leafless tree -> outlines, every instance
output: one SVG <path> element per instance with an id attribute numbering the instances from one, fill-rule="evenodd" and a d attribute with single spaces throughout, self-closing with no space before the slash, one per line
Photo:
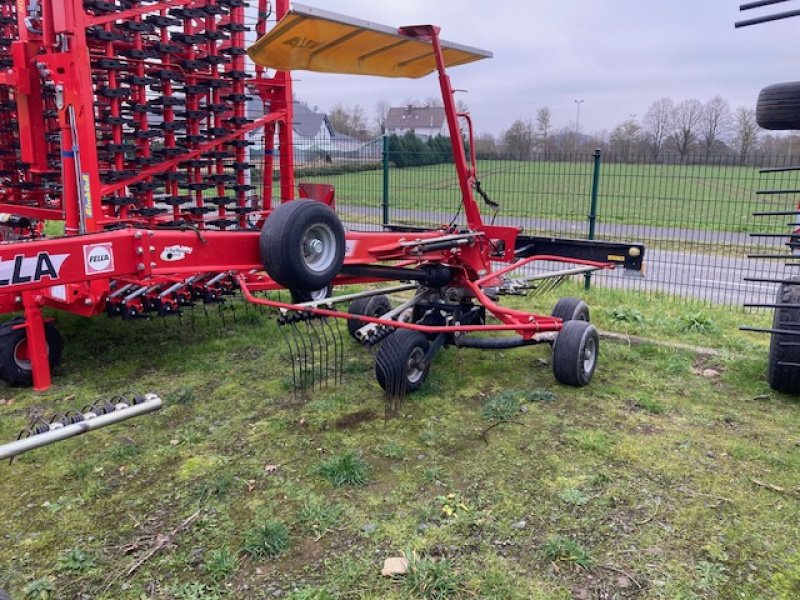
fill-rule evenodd
<path id="1" fill-rule="evenodd" d="M 704 111 L 703 104 L 696 99 L 682 101 L 675 105 L 670 122 L 668 138 L 671 144 L 682 158 L 685 158 L 692 148 L 698 138 L 700 126 Z"/>
<path id="2" fill-rule="evenodd" d="M 390 103 L 385 100 L 379 100 L 375 105 L 375 121 L 379 135 L 385 134 L 385 128 L 386 120 L 390 107 Z"/>
<path id="3" fill-rule="evenodd" d="M 367 122 L 363 108 L 358 105 L 351 106 L 346 106 L 341 103 L 337 103 L 328 114 L 328 118 L 334 130 L 343 134 L 362 139 L 368 138 Z"/>
<path id="4" fill-rule="evenodd" d="M 540 144 L 541 150 L 546 155 L 549 151 L 549 140 L 552 128 L 551 118 L 551 110 L 546 106 L 538 109 L 536 116 L 536 131 L 538 140 Z"/>
<path id="5" fill-rule="evenodd" d="M 510 158 L 520 160 L 526 160 L 530 158 L 533 152 L 534 134 L 534 130 L 531 122 L 517 119 L 503 135 L 503 139 L 506 151 Z"/>
<path id="6" fill-rule="evenodd" d="M 737 149 L 740 159 L 741 164 L 745 164 L 749 154 L 756 144 L 760 133 L 760 129 L 757 123 L 755 110 L 747 107 L 741 107 L 736 110 L 735 117 L 735 123 L 736 133 L 735 137 Z"/>
<path id="7" fill-rule="evenodd" d="M 485 132 L 476 136 L 475 141 L 475 148 L 476 152 L 479 156 L 494 155 L 497 153 L 497 142 L 495 136 L 491 133 Z"/>
<path id="8" fill-rule="evenodd" d="M 657 159 L 660 155 L 667 138 L 672 114 L 674 110 L 674 102 L 669 98 L 662 98 L 651 105 L 645 114 L 644 121 L 651 152 L 653 158 Z"/>
<path id="9" fill-rule="evenodd" d="M 705 104 L 703 109 L 701 141 L 707 158 L 711 155 L 717 145 L 729 132 L 731 125 L 731 110 L 727 101 L 718 95 Z"/>
<path id="10" fill-rule="evenodd" d="M 635 119 L 631 118 L 621 123 L 611 132 L 610 139 L 611 149 L 624 161 L 628 161 L 633 150 L 642 135 L 642 127 Z"/>

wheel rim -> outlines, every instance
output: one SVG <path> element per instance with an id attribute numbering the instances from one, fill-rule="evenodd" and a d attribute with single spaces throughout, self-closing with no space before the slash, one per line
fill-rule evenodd
<path id="1" fill-rule="evenodd" d="M 30 371 L 32 368 L 29 349 L 26 337 L 17 342 L 14 348 L 13 357 L 16 366 L 21 370 L 26 371 Z M 46 349 L 49 357 L 49 344 L 46 344 Z"/>
<path id="2" fill-rule="evenodd" d="M 332 228 L 326 224 L 320 223 L 309 226 L 306 230 L 301 241 L 304 264 L 312 271 L 317 272 L 323 272 L 330 268 L 334 263 L 336 256 L 336 236 Z"/>
<path id="3" fill-rule="evenodd" d="M 597 345 L 594 338 L 589 338 L 584 346 L 583 355 L 583 370 L 586 374 L 591 373 L 595 365 L 597 357 Z"/>
<path id="4" fill-rule="evenodd" d="M 424 370 L 421 365 L 422 361 L 424 360 L 425 354 L 424 350 L 417 346 L 411 352 L 407 360 L 406 375 L 408 382 L 412 384 L 418 383 L 424 377 Z"/>
<path id="5" fill-rule="evenodd" d="M 320 301 L 326 299 L 328 296 L 328 288 L 326 287 L 310 292 L 310 297 L 312 301 Z"/>

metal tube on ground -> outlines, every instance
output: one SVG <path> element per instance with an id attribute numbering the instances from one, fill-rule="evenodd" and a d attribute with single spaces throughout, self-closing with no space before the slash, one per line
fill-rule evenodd
<path id="1" fill-rule="evenodd" d="M 156 394 L 145 394 L 146 401 L 142 403 L 123 407 L 106 414 L 95 416 L 86 416 L 94 413 L 86 413 L 85 420 L 69 425 L 63 425 L 56 423 L 51 424 L 51 430 L 12 442 L 0 446 L 0 460 L 13 457 L 28 451 L 58 442 L 73 437 L 116 423 L 158 410 L 162 407 L 162 401 Z"/>

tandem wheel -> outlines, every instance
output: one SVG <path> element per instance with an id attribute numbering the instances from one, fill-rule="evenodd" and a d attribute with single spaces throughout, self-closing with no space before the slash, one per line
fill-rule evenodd
<path id="1" fill-rule="evenodd" d="M 577 387 L 582 387 L 589 384 L 596 368 L 599 354 L 599 336 L 596 329 L 586 321 L 578 320 L 565 321 L 554 343 L 552 361 L 555 378 L 562 383 Z"/>
<path id="2" fill-rule="evenodd" d="M 389 394 L 401 395 L 416 391 L 422 386 L 428 375 L 430 368 L 430 360 L 425 360 L 431 345 L 426 335 L 420 332 L 406 329 L 400 329 L 388 336 L 381 344 L 375 359 L 375 371 L 378 382 L 382 389 Z"/>
<path id="3" fill-rule="evenodd" d="M 350 304 L 348 312 L 351 314 L 378 318 L 393 309 L 389 298 L 384 294 L 374 296 L 354 299 Z M 348 319 L 347 324 L 349 334 L 354 340 L 359 341 L 356 336 L 356 332 L 363 327 L 366 323 L 357 319 Z"/>

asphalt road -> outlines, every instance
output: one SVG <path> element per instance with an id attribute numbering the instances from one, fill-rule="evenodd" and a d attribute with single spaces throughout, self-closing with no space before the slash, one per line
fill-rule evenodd
<path id="1" fill-rule="evenodd" d="M 597 223 L 596 238 L 621 239 L 644 243 L 647 248 L 645 256 L 646 271 L 644 277 L 634 274 L 627 276 L 621 270 L 594 275 L 594 280 L 599 285 L 645 291 L 661 291 L 682 297 L 698 299 L 717 304 L 736 306 L 748 302 L 769 303 L 774 300 L 777 285 L 769 283 L 749 282 L 744 278 L 783 278 L 798 270 L 784 267 L 784 261 L 749 259 L 743 246 L 753 245 L 754 240 L 744 233 L 661 227 Z M 546 232 L 565 237 L 586 238 L 587 223 L 515 217 L 499 217 L 495 224 L 520 226 L 529 231 Z M 435 211 L 405 211 L 393 209 L 390 215 L 393 222 L 425 222 L 435 224 L 451 222 L 452 214 Z M 357 207 L 338 207 L 343 214 L 375 222 L 380 221 L 380 209 Z M 786 239 L 771 238 L 758 241 L 759 253 L 785 254 L 787 250 L 783 243 Z M 353 223 L 353 229 L 378 228 L 379 226 L 366 227 Z M 691 249 L 680 251 L 682 244 Z"/>

